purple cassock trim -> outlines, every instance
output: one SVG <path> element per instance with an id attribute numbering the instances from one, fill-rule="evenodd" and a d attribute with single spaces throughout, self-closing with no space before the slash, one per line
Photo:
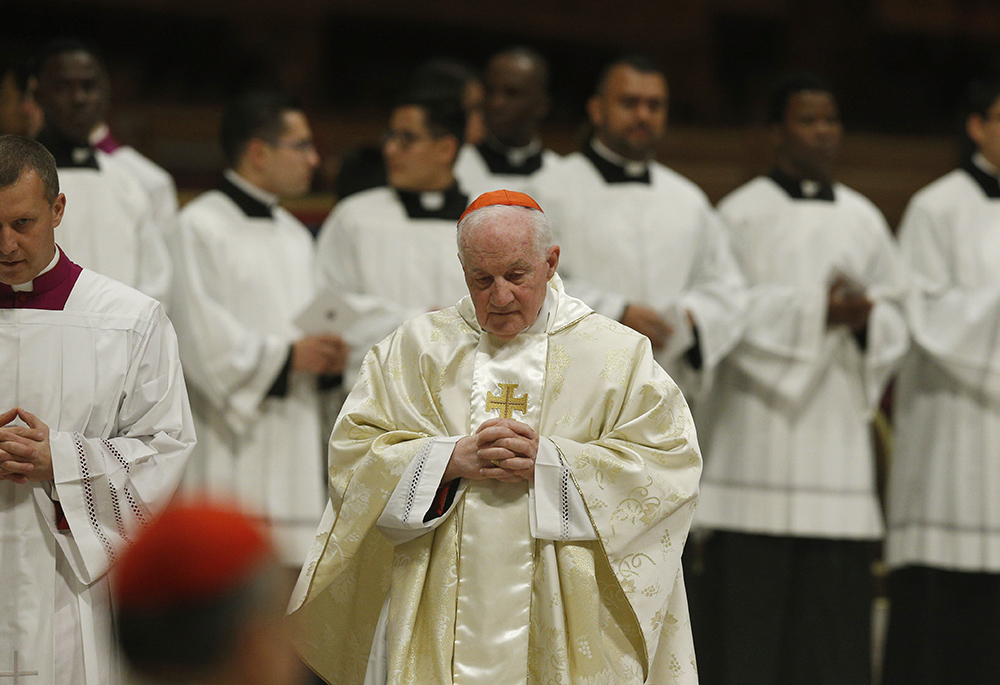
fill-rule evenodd
<path id="1" fill-rule="evenodd" d="M 108 154 L 111 154 L 123 146 L 114 138 L 109 131 L 105 136 L 92 145 L 95 149 L 100 150 Z"/>
<path id="2" fill-rule="evenodd" d="M 34 279 L 32 292 L 15 292 L 11 286 L 0 283 L 0 309 L 16 308 L 21 309 L 62 310 L 83 268 L 70 261 L 60 248 L 60 258 L 55 267 Z"/>

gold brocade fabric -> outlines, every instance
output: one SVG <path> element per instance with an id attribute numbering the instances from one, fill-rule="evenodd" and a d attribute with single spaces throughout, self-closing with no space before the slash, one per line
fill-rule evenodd
<path id="1" fill-rule="evenodd" d="M 694 683 L 698 682 L 679 561 L 696 502 L 701 460 L 688 408 L 673 382 L 653 363 L 648 341 L 621 325 L 591 312 L 582 303 L 564 295 L 556 277 L 556 307 L 549 314 L 537 431 L 555 442 L 583 497 L 600 540 L 585 542 L 529 540 L 532 549 L 526 679 L 530 685 L 571 684 Z M 387 634 L 390 683 L 454 683 L 456 618 L 463 573 L 460 560 L 466 502 L 461 500 L 438 528 L 394 548 L 374 526 L 406 466 L 434 436 L 468 435 L 477 352 L 482 334 L 467 298 L 459 306 L 414 318 L 372 350 L 331 437 L 331 502 L 293 598 L 291 620 L 297 647 L 310 666 L 332 684 L 362 684 L 378 616 L 391 587 Z M 507 607 L 495 597 L 485 596 L 480 605 L 498 613 Z"/>

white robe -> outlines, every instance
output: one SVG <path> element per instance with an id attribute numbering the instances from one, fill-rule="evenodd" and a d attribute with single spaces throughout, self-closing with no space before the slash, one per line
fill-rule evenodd
<path id="1" fill-rule="evenodd" d="M 599 313 L 619 321 L 627 303 L 633 302 L 652 307 L 676 325 L 676 345 L 669 345 L 655 357 L 694 405 L 710 384 L 715 367 L 739 338 L 746 301 L 745 288 L 719 219 L 704 193 L 693 183 L 660 163 L 649 163 L 650 182 L 608 183 L 589 159 L 578 152 L 565 157 L 559 168 L 540 181 L 539 204 L 552 221 L 561 250 L 560 269 L 566 276 L 567 291 L 587 302 Z M 700 340 L 702 369 L 698 373 L 682 358 L 692 342 L 684 311 L 692 312 Z"/>
<path id="2" fill-rule="evenodd" d="M 379 314 L 363 324 L 366 333 L 359 339 L 351 340 L 352 347 L 348 367 L 345 371 L 345 387 L 351 387 L 367 351 L 407 319 L 423 312 L 448 306 L 461 298 L 467 291 L 462 268 L 457 255 L 457 218 L 411 218 L 395 190 L 389 187 L 379 187 L 352 195 L 338 204 L 322 226 L 318 237 L 317 258 L 320 283 L 338 292 L 360 295 L 378 306 Z"/>
<path id="3" fill-rule="evenodd" d="M 462 188 L 468 191 L 471 201 L 483 193 L 499 189 L 507 189 L 525 193 L 535 198 L 539 181 L 558 166 L 561 156 L 551 150 L 545 149 L 540 150 L 541 158 L 541 168 L 531 173 L 515 173 L 504 171 L 493 171 L 475 146 L 466 144 L 461 149 L 455 163 L 454 174 Z"/>
<path id="4" fill-rule="evenodd" d="M 172 496 L 195 439 L 174 333 L 160 305 L 149 298 L 110 279 L 84 269 L 62 311 L 0 309 L 0 381 L 4 407 L 21 406 L 49 425 L 55 483 L 19 485 L 0 480 L 0 665 L 0 674 L 11 677 L 16 665 L 25 683 L 120 683 L 120 667 L 113 637 L 107 571 L 128 539 Z M 70 530 L 57 530 L 54 498 L 59 499 Z"/>
<path id="5" fill-rule="evenodd" d="M 319 395 L 315 375 L 292 371 L 286 396 L 267 396 L 289 357 L 291 344 L 303 335 L 291 322 L 314 298 L 314 245 L 308 230 L 286 210 L 275 206 L 273 218 L 250 218 L 230 197 L 215 189 L 198 197 L 182 209 L 176 250 L 177 270 L 173 318 L 176 324 L 200 440 L 191 461 L 186 487 L 232 496 L 268 520 L 283 563 L 298 566 L 305 557 L 322 512 L 324 497 Z"/>
<path id="6" fill-rule="evenodd" d="M 172 268 L 164 237 L 171 227 L 162 224 L 146 189 L 137 178 L 132 166 L 119 157 L 96 150 L 94 154 L 100 169 L 69 167 L 59 169 L 60 188 L 68 200 L 62 223 L 56 229 L 56 240 L 79 266 L 91 269 L 131 286 L 162 302 L 169 291 Z"/>
<path id="7" fill-rule="evenodd" d="M 733 247 L 749 283 L 751 303 L 745 337 L 721 365 L 715 388 L 699 426 L 706 457 L 703 493 L 696 520 L 698 526 L 763 534 L 837 538 L 872 539 L 882 536 L 882 522 L 875 491 L 874 462 L 868 424 L 890 375 L 909 343 L 900 307 L 906 282 L 896 247 L 883 217 L 867 199 L 841 184 L 833 186 L 834 200 L 796 199 L 770 178 L 760 176 L 733 192 L 720 203 L 720 212 L 730 227 Z M 828 289 L 837 276 L 844 276 L 874 300 L 867 331 L 867 349 L 863 352 L 847 326 L 830 327 L 826 324 Z"/>
<path id="8" fill-rule="evenodd" d="M 912 272 L 913 287 L 907 313 L 915 344 L 899 374 L 894 405 L 896 432 L 894 461 L 890 479 L 887 560 L 892 567 L 915 564 L 957 571 L 1000 573 L 1000 333 L 1000 199 L 988 196 L 968 172 L 959 168 L 915 194 L 903 218 L 899 235 L 904 257 Z"/>
<path id="9" fill-rule="evenodd" d="M 165 240 L 176 231 L 179 211 L 177 192 L 173 177 L 164 169 L 130 146 L 122 146 L 109 153 L 111 160 L 125 168 L 145 189 L 150 200 L 154 220 Z M 161 300 L 165 307 L 170 311 L 169 302 Z"/>

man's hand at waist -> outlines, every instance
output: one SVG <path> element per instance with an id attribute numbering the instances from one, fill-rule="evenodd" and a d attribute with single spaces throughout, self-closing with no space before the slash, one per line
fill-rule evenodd
<path id="1" fill-rule="evenodd" d="M 534 466 L 538 448 L 539 436 L 529 425 L 511 419 L 495 418 L 482 423 L 474 434 L 460 439 L 456 444 L 442 479 L 442 484 L 458 478 L 467 478 L 473 480 L 493 479 L 504 482 L 531 481 L 534 476 Z"/>
<path id="2" fill-rule="evenodd" d="M 0 478 L 19 484 L 54 480 L 49 439 L 50 428 L 35 416 L 23 409 L 15 407 L 0 415 Z M 20 418 L 27 426 L 14 426 L 8 425 L 16 418 Z"/>

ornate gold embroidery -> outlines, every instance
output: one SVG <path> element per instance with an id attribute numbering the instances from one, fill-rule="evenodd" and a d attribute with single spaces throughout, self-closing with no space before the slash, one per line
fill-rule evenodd
<path id="1" fill-rule="evenodd" d="M 600 378 L 614 385 L 623 385 L 632 369 L 632 355 L 629 349 L 615 349 L 607 352 L 605 356 L 605 366 L 600 375 Z"/>
<path id="2" fill-rule="evenodd" d="M 551 401 L 555 401 L 560 395 L 564 385 L 566 372 L 570 364 L 570 358 L 565 349 L 565 346 L 556 344 L 551 347 L 548 363 L 548 376 L 551 389 Z"/>
<path id="3" fill-rule="evenodd" d="M 487 412 L 500 410 L 502 418 L 511 418 L 514 410 L 520 411 L 523 415 L 527 413 L 527 407 L 528 395 L 526 394 L 515 398 L 514 393 L 519 384 L 515 383 L 497 383 L 502 392 L 501 396 L 497 397 L 491 393 L 487 393 L 487 399 L 485 408 Z"/>

